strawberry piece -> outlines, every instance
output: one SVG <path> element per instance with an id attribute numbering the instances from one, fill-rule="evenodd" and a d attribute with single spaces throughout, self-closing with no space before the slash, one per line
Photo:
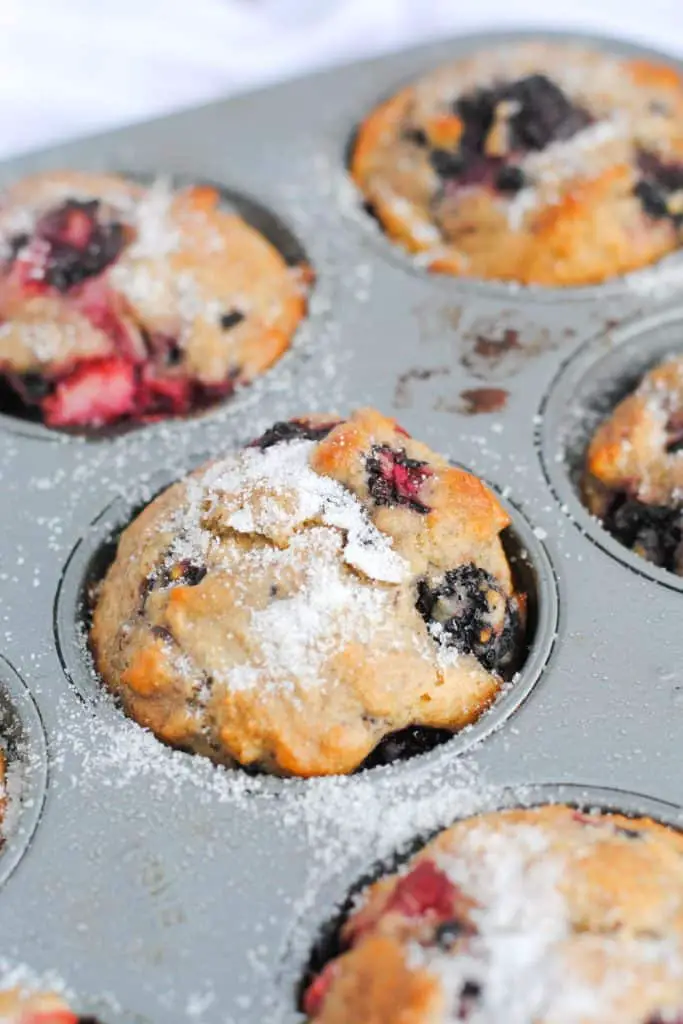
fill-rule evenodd
<path id="1" fill-rule="evenodd" d="M 308 1017 L 313 1018 L 321 1012 L 324 1002 L 332 983 L 339 972 L 339 965 L 337 961 L 330 961 L 308 987 L 303 998 L 303 1010 Z"/>
<path id="2" fill-rule="evenodd" d="M 83 362 L 70 374 L 57 382 L 54 393 L 45 399 L 42 406 L 45 422 L 50 426 L 103 425 L 114 421 L 135 411 L 136 383 L 134 367 L 123 359 L 112 357 Z"/>
<path id="3" fill-rule="evenodd" d="M 155 376 L 152 367 L 146 366 L 143 369 L 142 381 L 139 394 L 139 404 L 140 412 L 152 416 L 156 414 L 168 414 L 177 415 L 185 413 L 190 409 L 192 402 L 192 382 L 187 377 Z"/>
<path id="4" fill-rule="evenodd" d="M 50 1010 L 38 1010 L 31 1012 L 24 1013 L 20 1018 L 20 1024 L 77 1024 L 78 1018 L 76 1015 L 66 1008 L 60 1009 L 55 1008 Z"/>
<path id="5" fill-rule="evenodd" d="M 432 475 L 432 470 L 426 462 L 409 458 L 404 449 L 396 450 L 387 445 L 374 445 L 366 460 L 368 487 L 369 493 L 377 505 L 402 505 L 422 514 L 426 514 L 431 510 L 419 498 L 419 492 L 426 479 Z"/>
<path id="6" fill-rule="evenodd" d="M 382 913 L 396 912 L 407 918 L 418 918 L 429 914 L 444 920 L 452 917 L 458 891 L 445 874 L 429 860 L 421 860 L 411 872 L 399 880 Z"/>

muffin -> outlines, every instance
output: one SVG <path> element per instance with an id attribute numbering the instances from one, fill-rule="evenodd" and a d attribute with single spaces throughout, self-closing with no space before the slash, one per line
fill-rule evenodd
<path id="1" fill-rule="evenodd" d="M 191 412 L 212 405 L 271 366 L 287 348 L 306 307 L 306 269 L 288 267 L 280 253 L 241 218 L 221 208 L 218 191 L 203 185 L 174 191 L 161 181 L 149 187 L 115 176 L 73 172 L 50 172 L 25 179 L 9 188 L 0 200 L 0 378 L 5 408 L 44 421 L 49 427 L 100 427 L 122 421 L 147 421 Z"/>
<path id="2" fill-rule="evenodd" d="M 619 541 L 645 559 L 678 575 L 683 575 L 683 378 L 683 356 L 665 361 L 648 372 L 634 391 L 621 401 L 596 431 L 588 447 L 583 482 L 583 497 L 588 508 Z"/>
<path id="3" fill-rule="evenodd" d="M 34 993 L 17 988 L 0 991 L 0 1021 L 4 1024 L 99 1024 L 94 1017 L 80 1017 L 71 1011 L 61 997 L 53 993 Z"/>
<path id="4" fill-rule="evenodd" d="M 507 43 L 463 57 L 432 71 L 373 110 L 358 129 L 349 168 L 370 209 L 390 237 L 414 254 L 431 270 L 468 277 L 552 286 L 586 286 L 649 264 L 680 246 L 683 226 L 683 84 L 676 70 L 666 65 L 557 42 Z"/>
<path id="5" fill-rule="evenodd" d="M 585 814 L 560 805 L 490 813 L 459 822 L 436 837 L 402 870 L 370 886 L 341 929 L 341 951 L 309 985 L 303 999 L 309 1024 L 346 1024 L 363 1021 L 378 1024 L 445 1024 L 465 1020 L 496 1024 L 506 1020 L 518 1024 L 647 1024 L 680 1021 L 683 1015 L 683 836 L 646 818 L 634 820 L 618 814 Z"/>
<path id="6" fill-rule="evenodd" d="M 127 713 L 166 742 L 228 764 L 240 764 L 283 775 L 308 776 L 352 772 L 386 736 L 414 725 L 456 731 L 480 716 L 517 667 L 522 651 L 523 595 L 517 593 L 500 537 L 510 519 L 491 492 L 475 477 L 431 452 L 389 419 L 372 410 L 360 410 L 345 420 L 332 416 L 313 416 L 277 423 L 251 445 L 202 468 L 158 496 L 122 534 L 115 559 L 97 593 L 90 638 L 98 671 Z"/>

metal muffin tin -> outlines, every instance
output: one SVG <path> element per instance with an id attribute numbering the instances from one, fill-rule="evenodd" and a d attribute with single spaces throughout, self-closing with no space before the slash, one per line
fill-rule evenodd
<path id="1" fill-rule="evenodd" d="M 0 416 L 0 475 L 3 515 L 0 559 L 0 719 L 9 732 L 10 754 L 22 793 L 15 800 L 16 827 L 0 854 L 0 954 L 6 962 L 57 973 L 77 995 L 77 1006 L 111 1022 L 295 1023 L 295 988 L 320 924 L 334 913 L 334 902 L 377 859 L 456 816 L 507 803 L 561 799 L 643 813 L 680 825 L 683 688 L 679 581 L 621 549 L 583 509 L 576 495 L 576 467 L 595 413 L 658 356 L 683 347 L 683 300 L 676 306 L 683 270 L 680 258 L 597 288 L 535 290 L 430 276 L 388 242 L 365 213 L 343 170 L 354 126 L 378 101 L 431 65 L 519 35 L 472 36 L 344 68 L 10 161 L 0 168 L 0 185 L 39 169 L 70 167 L 218 182 L 231 202 L 289 253 L 303 251 L 317 273 L 309 315 L 288 355 L 257 383 L 202 417 L 90 438 L 60 434 L 9 416 Z M 106 560 L 108 543 L 138 504 L 205 458 L 253 437 L 272 421 L 312 410 L 345 411 L 367 403 L 396 416 L 410 432 L 491 482 L 513 516 L 507 541 L 534 596 L 530 655 L 518 679 L 475 727 L 425 754 L 347 778 L 291 781 L 228 771 L 164 747 L 118 711 L 93 680 L 83 639 L 85 590 Z M 585 40 L 620 52 L 654 55 L 641 48 L 593 38 Z M 465 410 L 484 405 L 494 411 L 470 416 Z"/>

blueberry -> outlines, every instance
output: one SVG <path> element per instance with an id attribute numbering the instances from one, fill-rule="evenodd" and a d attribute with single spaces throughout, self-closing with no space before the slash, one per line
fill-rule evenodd
<path id="1" fill-rule="evenodd" d="M 520 624 L 517 600 L 505 596 L 496 578 L 471 562 L 446 572 L 440 583 L 432 587 L 424 578 L 418 582 L 416 608 L 428 624 L 435 628 L 435 635 L 441 644 L 454 647 L 462 653 L 474 655 L 487 670 L 501 672 L 513 665 L 517 656 Z"/>
<path id="2" fill-rule="evenodd" d="M 385 445 L 374 445 L 366 459 L 367 482 L 369 494 L 377 505 L 396 506 L 405 506 L 420 514 L 427 514 L 431 509 L 418 497 L 421 487 L 432 471 L 426 462 L 409 458 L 404 449 L 397 450 Z"/>
<path id="3" fill-rule="evenodd" d="M 524 173 L 520 167 L 513 165 L 509 165 L 501 168 L 495 180 L 495 185 L 498 190 L 505 193 L 515 193 L 521 190 L 527 181 Z"/>
<path id="4" fill-rule="evenodd" d="M 220 317 L 220 325 L 223 330 L 228 330 L 236 326 L 245 319 L 245 314 L 237 309 L 232 309 Z"/>
<path id="5" fill-rule="evenodd" d="M 542 150 L 551 143 L 568 139 L 588 124 L 590 119 L 586 112 L 572 103 L 558 86 L 543 74 L 534 74 L 515 81 L 503 90 L 501 99 L 516 101 L 520 106 L 519 111 L 512 115 L 509 122 L 512 148 L 524 150 Z"/>
<path id="6" fill-rule="evenodd" d="M 296 439 L 301 439 L 317 441 L 323 439 L 338 423 L 332 422 L 319 425 L 312 425 L 304 420 L 278 421 L 262 435 L 253 442 L 251 446 L 258 446 L 262 451 L 276 444 Z"/>
<path id="7" fill-rule="evenodd" d="M 431 151 L 429 157 L 431 165 L 439 177 L 446 179 L 456 177 L 463 171 L 465 164 L 463 159 L 459 154 L 438 148 Z"/>

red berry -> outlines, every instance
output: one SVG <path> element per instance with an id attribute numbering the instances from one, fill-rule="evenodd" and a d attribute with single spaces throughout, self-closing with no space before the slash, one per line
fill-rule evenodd
<path id="1" fill-rule="evenodd" d="M 303 1010 L 307 1016 L 313 1018 L 320 1013 L 331 985 L 339 970 L 339 965 L 337 961 L 330 961 L 308 987 L 303 997 Z"/>
<path id="2" fill-rule="evenodd" d="M 81 363 L 68 376 L 57 381 L 54 393 L 48 396 L 43 403 L 44 421 L 50 426 L 105 425 L 135 411 L 136 384 L 134 368 L 129 362 L 116 357 L 109 357 Z"/>
<path id="3" fill-rule="evenodd" d="M 399 913 L 408 918 L 422 917 L 429 913 L 440 919 L 447 919 L 452 917 L 457 890 L 446 875 L 429 860 L 421 860 L 410 873 L 400 879 L 384 909 L 384 913 L 392 912 Z"/>

